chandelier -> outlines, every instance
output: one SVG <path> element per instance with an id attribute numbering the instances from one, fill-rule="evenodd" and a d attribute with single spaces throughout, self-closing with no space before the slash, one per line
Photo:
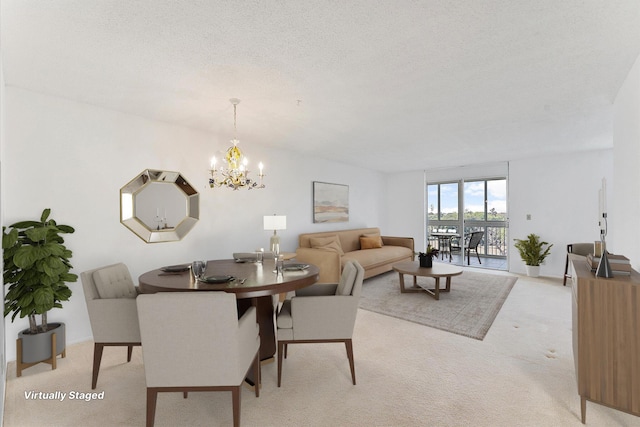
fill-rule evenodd
<path id="1" fill-rule="evenodd" d="M 236 190 L 241 188 L 254 189 L 265 188 L 263 181 L 263 163 L 258 163 L 259 172 L 258 177 L 259 181 L 257 182 L 249 178 L 248 160 L 242 153 L 238 146 L 236 119 L 236 108 L 240 101 L 237 97 L 229 100 L 233 104 L 234 118 L 234 139 L 231 140 L 232 146 L 228 148 L 224 156 L 222 165 L 218 168 L 217 165 L 217 160 L 214 156 L 211 161 L 209 184 L 211 188 L 220 187 L 227 187 Z"/>

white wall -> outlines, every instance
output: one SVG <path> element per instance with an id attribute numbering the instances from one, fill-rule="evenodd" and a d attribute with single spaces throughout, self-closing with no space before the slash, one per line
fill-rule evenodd
<path id="1" fill-rule="evenodd" d="M 576 242 L 591 242 L 599 239 L 598 216 L 598 193 L 604 176 L 607 180 L 608 188 L 615 188 L 612 174 L 613 150 L 596 150 L 511 161 L 509 167 L 509 198 L 508 203 L 510 227 L 510 272 L 526 274 L 525 266 L 513 244 L 513 238 L 524 238 L 531 233 L 537 234 L 544 240 L 554 245 L 550 255 L 540 269 L 540 274 L 544 276 L 563 277 L 566 257 L 566 244 Z M 608 239 L 609 249 L 615 252 L 615 241 Z M 526 219 L 527 214 L 531 214 L 531 220 Z"/>
<path id="2" fill-rule="evenodd" d="M 209 159 L 217 151 L 227 148 L 230 135 L 213 135 L 7 86 L 5 95 L 6 117 L 2 179 L 3 187 L 4 225 L 26 219 L 38 219 L 43 208 L 51 207 L 53 219 L 76 228 L 76 232 L 66 238 L 66 244 L 73 252 L 72 264 L 75 273 L 122 260 L 128 265 L 134 279 L 146 271 L 165 265 L 200 259 L 230 258 L 232 253 L 268 246 L 271 232 L 262 229 L 262 216 L 275 213 L 287 215 L 287 230 L 279 231 L 283 251 L 295 251 L 298 233 L 381 225 L 384 194 L 384 175 L 370 171 L 320 159 L 307 159 L 291 152 L 262 148 L 259 141 L 243 141 L 240 133 L 241 146 L 252 161 L 265 163 L 265 190 L 237 191 L 207 188 Z M 179 242 L 147 244 L 119 223 L 119 189 L 146 168 L 180 171 L 200 193 L 200 220 L 186 238 Z M 350 185 L 350 222 L 336 224 L 312 224 L 312 180 Z M 49 315 L 49 321 L 64 321 L 67 325 L 67 339 L 70 344 L 90 338 L 91 332 L 80 282 L 69 285 L 75 293 L 62 310 L 54 309 Z M 25 319 L 6 324 L 7 357 L 15 361 L 15 336 L 28 325 Z"/>
<path id="3" fill-rule="evenodd" d="M 640 56 L 636 61 L 623 85 L 619 91 L 614 104 L 614 129 L 613 133 L 614 149 L 614 177 L 618 184 L 614 189 L 614 210 L 610 216 L 610 233 L 614 236 L 616 243 L 616 251 L 629 257 L 635 270 L 640 270 L 640 166 L 640 104 Z"/>
<path id="4" fill-rule="evenodd" d="M 425 178 L 423 171 L 411 171 L 407 172 L 387 175 L 387 184 L 384 228 L 382 231 L 387 235 L 409 237 L 414 237 L 415 251 L 425 251 L 425 205 L 426 201 Z"/>
<path id="5" fill-rule="evenodd" d="M 1 178 L 2 164 L 3 155 L 2 150 L 3 141 L 5 140 L 4 136 L 5 118 L 5 86 L 3 70 L 2 53 L 0 49 L 0 224 L 2 224 L 4 202 L 2 200 L 2 187 L 3 182 Z M 6 384 L 6 365 L 5 326 L 5 320 L 3 316 L 0 319 L 0 420 L 3 419 L 5 390 Z M 5 289 L 3 280 L 1 278 L 0 280 L 3 289 L 0 293 L 4 302 Z"/>

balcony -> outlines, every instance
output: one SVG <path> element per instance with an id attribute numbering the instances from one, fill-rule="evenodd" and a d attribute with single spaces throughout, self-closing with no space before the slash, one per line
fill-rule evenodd
<path id="1" fill-rule="evenodd" d="M 477 248 L 481 263 L 478 262 L 478 258 L 474 252 L 471 253 L 470 264 L 467 264 L 466 257 L 463 261 L 464 254 L 461 248 L 463 241 L 461 237 L 452 237 L 450 240 L 452 249 L 451 252 L 451 263 L 468 265 L 476 267 L 501 270 L 508 270 L 507 257 L 507 229 L 505 226 L 487 225 L 479 225 L 475 224 L 464 227 L 464 235 L 468 236 L 475 231 L 484 231 L 484 236 L 480 244 Z M 449 249 L 445 239 L 430 238 L 429 243 L 433 247 L 439 249 L 441 253 L 437 260 L 443 262 L 449 261 Z M 457 227 L 453 226 L 442 227 L 434 226 L 428 226 L 429 235 L 434 232 L 457 234 Z"/>

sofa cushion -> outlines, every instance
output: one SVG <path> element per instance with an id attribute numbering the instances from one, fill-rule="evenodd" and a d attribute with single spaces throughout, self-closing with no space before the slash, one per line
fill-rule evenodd
<path id="1" fill-rule="evenodd" d="M 382 248 L 382 240 L 380 236 L 379 235 L 377 236 L 364 236 L 360 237 L 360 245 L 362 250 L 378 248 Z"/>
<path id="2" fill-rule="evenodd" d="M 341 246 L 340 241 L 337 235 L 332 236 L 322 237 L 314 237 L 310 239 L 311 248 L 333 251 L 337 252 L 341 256 L 345 254 Z"/>
<path id="3" fill-rule="evenodd" d="M 396 246 L 386 245 L 380 248 L 347 252 L 341 259 L 343 265 L 349 260 L 353 260 L 357 261 L 366 269 L 374 268 L 382 265 L 389 264 L 412 257 L 413 253 L 409 248 Z"/>

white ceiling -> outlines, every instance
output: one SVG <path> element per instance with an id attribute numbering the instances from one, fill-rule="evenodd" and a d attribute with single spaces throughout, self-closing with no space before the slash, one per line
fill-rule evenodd
<path id="1" fill-rule="evenodd" d="M 183 0 L 1 0 L 1 46 L 5 84 L 223 135 L 225 144 L 232 137 L 233 115 L 229 98 L 238 97 L 238 136 L 247 153 L 253 144 L 293 149 L 311 155 L 388 172 L 507 160 L 545 153 L 611 147 L 612 101 L 640 51 L 640 0 L 426 0 L 265 0 L 261 1 Z"/>

